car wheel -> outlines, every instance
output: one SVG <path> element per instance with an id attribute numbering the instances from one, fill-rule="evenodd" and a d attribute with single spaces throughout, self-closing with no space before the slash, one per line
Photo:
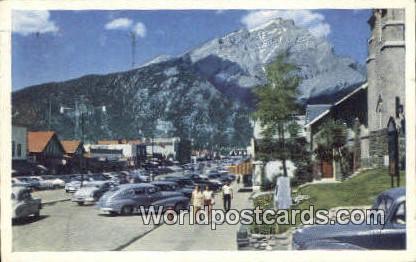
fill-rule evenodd
<path id="1" fill-rule="evenodd" d="M 40 210 L 38 210 L 38 211 L 34 213 L 34 218 L 39 218 L 40 214 Z"/>
<path id="2" fill-rule="evenodd" d="M 79 206 L 83 206 L 84 204 L 84 202 L 77 202 L 77 203 Z"/>
<path id="3" fill-rule="evenodd" d="M 113 211 L 109 211 L 109 215 L 111 216 L 115 216 L 119 214 L 118 213 Z"/>
<path id="4" fill-rule="evenodd" d="M 122 207 L 121 211 L 121 215 L 128 216 L 126 215 L 131 215 L 133 212 L 133 207 L 129 206 L 126 206 Z"/>

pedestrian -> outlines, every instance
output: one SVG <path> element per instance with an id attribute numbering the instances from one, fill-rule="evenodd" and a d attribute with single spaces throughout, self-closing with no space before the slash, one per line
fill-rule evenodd
<path id="1" fill-rule="evenodd" d="M 233 191 L 231 187 L 230 188 L 230 183 L 226 183 L 222 188 L 223 199 L 224 209 L 225 211 L 229 211 L 231 207 L 231 201 L 233 197 Z"/>
<path id="2" fill-rule="evenodd" d="M 205 188 L 204 192 L 203 190 L 204 202 L 204 207 L 207 207 L 208 209 L 208 216 L 209 218 L 212 210 L 213 205 L 215 204 L 214 195 L 212 189 L 211 191 L 208 185 Z"/>
<path id="3" fill-rule="evenodd" d="M 237 175 L 237 182 L 239 188 L 240 182 L 240 175 Z"/>
<path id="4" fill-rule="evenodd" d="M 194 190 L 192 193 L 192 195 L 191 202 L 194 208 L 194 216 L 195 216 L 197 212 L 201 209 L 204 203 L 204 196 L 198 185 L 196 185 Z"/>

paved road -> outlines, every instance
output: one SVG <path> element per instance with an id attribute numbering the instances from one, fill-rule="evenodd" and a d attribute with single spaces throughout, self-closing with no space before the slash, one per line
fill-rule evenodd
<path id="1" fill-rule="evenodd" d="M 13 225 L 13 251 L 94 251 L 119 250 L 145 234 L 153 230 L 153 226 L 143 225 L 139 216 L 119 217 L 111 217 L 104 215 L 99 215 L 99 211 L 93 206 L 79 206 L 72 202 L 61 202 L 49 205 L 45 205 L 41 212 L 41 217 L 37 220 L 30 219 Z"/>
<path id="2" fill-rule="evenodd" d="M 132 251 L 136 250 L 161 251 L 176 251 L 199 250 L 237 250 L 236 239 L 236 232 L 239 226 L 240 225 L 227 225 L 229 224 L 217 225 L 217 230 L 211 230 L 210 225 L 187 225 L 162 225 L 151 233 L 129 245 L 124 250 L 128 250 Z M 239 192 L 234 194 L 234 198 L 232 202 L 232 207 L 239 210 L 250 207 L 251 203 L 248 199 L 249 193 L 243 193 Z M 221 209 L 222 207 L 222 200 L 218 194 L 214 208 Z M 233 186 L 235 193 L 237 190 L 235 183 Z"/>
<path id="3" fill-rule="evenodd" d="M 66 199 L 70 199 L 71 195 L 72 194 L 66 193 L 64 189 L 55 189 L 53 190 L 46 190 L 36 191 L 32 193 L 32 196 L 36 198 L 40 198 L 42 201 L 42 203 L 49 202 L 57 201 Z"/>

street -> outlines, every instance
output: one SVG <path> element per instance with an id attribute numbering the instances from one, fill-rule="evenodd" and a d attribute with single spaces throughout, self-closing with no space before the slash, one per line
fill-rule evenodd
<path id="1" fill-rule="evenodd" d="M 211 230 L 209 225 L 162 225 L 158 226 L 144 225 L 140 215 L 111 217 L 107 215 L 99 213 L 95 206 L 81 206 L 69 201 L 65 201 L 44 205 L 39 220 L 29 219 L 13 224 L 13 251 L 107 251 L 130 250 L 159 250 L 163 251 L 182 250 L 236 250 L 236 231 L 239 225 L 217 225 L 217 230 Z M 247 199 L 250 193 L 238 193 L 234 183 L 234 199 L 232 203 L 232 208 L 241 209 L 249 206 L 251 202 Z M 42 194 L 43 198 L 49 194 L 55 197 L 64 195 L 59 191 L 44 191 L 33 194 Z M 222 208 L 222 199 L 217 194 L 215 208 Z"/>

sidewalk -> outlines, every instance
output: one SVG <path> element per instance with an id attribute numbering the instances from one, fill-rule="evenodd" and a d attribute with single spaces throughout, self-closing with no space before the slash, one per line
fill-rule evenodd
<path id="1" fill-rule="evenodd" d="M 149 234 L 128 246 L 123 250 L 137 250 L 160 251 L 176 251 L 197 250 L 237 250 L 236 237 L 236 232 L 239 226 L 240 225 L 231 225 L 225 224 L 221 225 L 217 225 L 216 230 L 211 230 L 211 225 L 162 225 Z M 251 207 L 251 202 L 248 198 L 251 192 L 237 192 L 237 187 L 236 183 L 233 183 L 234 197 L 231 208 L 240 210 Z M 223 209 L 223 202 L 220 194 L 216 194 L 214 209 Z"/>

